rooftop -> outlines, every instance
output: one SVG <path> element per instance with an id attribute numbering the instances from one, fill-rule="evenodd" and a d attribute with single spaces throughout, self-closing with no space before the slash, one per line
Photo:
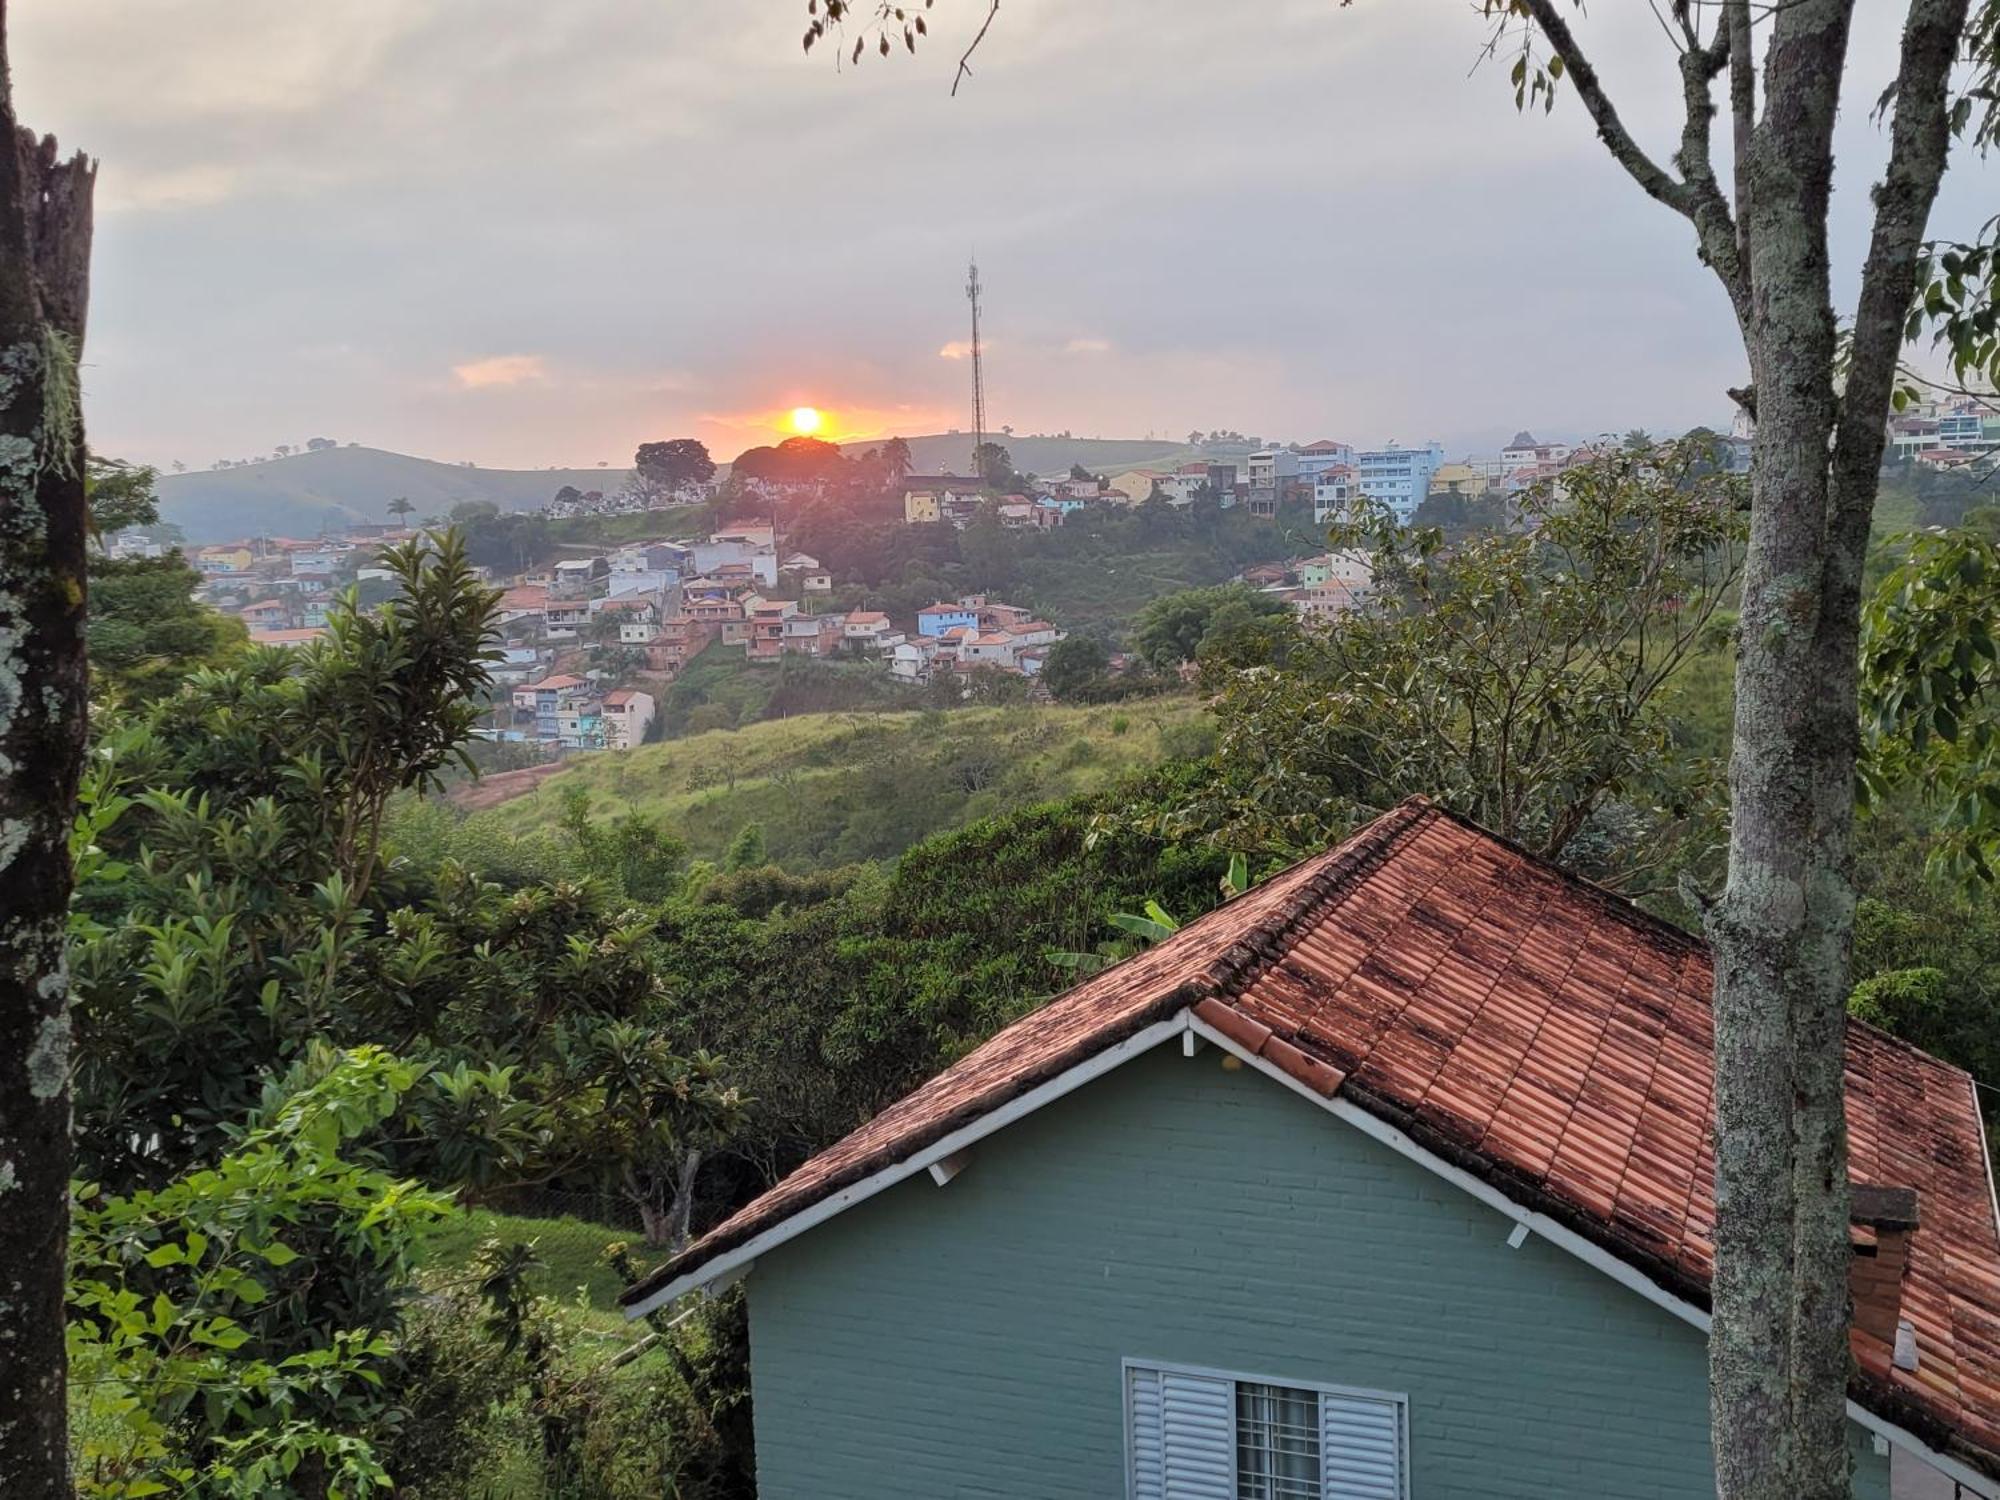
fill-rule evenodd
<path id="1" fill-rule="evenodd" d="M 1025 1017 L 807 1163 L 626 1293 L 638 1303 L 738 1248 L 1148 1028 L 1184 1012 L 1313 1095 L 1349 1104 L 1387 1123 L 1434 1156 L 1613 1256 L 1681 1304 L 1706 1309 L 1714 1237 L 1711 962 L 1700 940 L 1422 800 L 1413 798 L 1324 855 L 1305 861 Z M 1909 1239 L 1901 1312 L 1915 1327 L 1918 1368 L 1895 1369 L 1889 1344 L 1857 1328 L 1852 1396 L 1865 1408 L 1944 1452 L 2000 1476 L 2000 1233 L 1971 1077 L 1870 1026 L 1848 1024 L 1846 1089 L 1854 1182 L 1915 1190 L 1923 1224 Z"/>

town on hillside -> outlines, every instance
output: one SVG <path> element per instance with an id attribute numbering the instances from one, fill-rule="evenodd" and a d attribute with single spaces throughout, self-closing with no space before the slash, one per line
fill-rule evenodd
<path id="1" fill-rule="evenodd" d="M 1014 471 L 998 443 L 978 449 L 980 475 L 905 473 L 894 441 L 849 461 L 829 444 L 801 438 L 745 454 L 721 480 L 706 459 L 649 484 L 643 458 L 632 482 L 612 497 L 562 488 L 541 512 L 548 517 L 688 513 L 704 503 L 751 517 L 692 536 L 660 536 L 589 548 L 522 571 L 480 570 L 501 591 L 494 698 L 478 734 L 548 755 L 636 746 L 659 733 L 663 691 L 706 651 L 768 668 L 792 656 L 869 665 L 888 683 L 949 699 L 996 675 L 1022 679 L 1028 697 L 1046 697 L 1038 680 L 1052 648 L 1074 625 L 980 591 L 939 598 L 904 612 L 833 605 L 841 579 L 795 542 L 787 520 L 841 483 L 863 485 L 902 526 L 964 529 L 981 519 L 1002 530 L 1056 532 L 1090 510 L 1238 511 L 1258 521 L 1305 514 L 1321 529 L 1364 508 L 1404 526 L 1483 512 L 1498 526 L 1521 524 L 1517 500 L 1538 485 L 1560 490 L 1564 471 L 1632 438 L 1565 443 L 1521 431 L 1499 451 L 1447 460 L 1439 444 L 1361 448 L 1330 439 L 1252 447 L 1232 434 L 1189 434 L 1198 456 L 1169 466 L 1072 472 L 1047 479 Z M 357 588 L 364 604 L 389 592 L 392 576 L 374 563 L 379 547 L 420 533 L 404 516 L 400 524 L 352 525 L 316 538 L 252 537 L 193 549 L 204 601 L 243 622 L 252 643 L 289 648 L 322 638 L 341 592 Z M 1365 551 L 1332 549 L 1247 565 L 1236 579 L 1307 620 L 1325 622 L 1360 607 L 1371 591 L 1374 570 Z M 2000 452 L 2000 417 L 1942 404 L 1912 408 L 1894 417 L 1889 436 L 1895 458 L 1943 473 Z M 112 538 L 114 556 L 157 555 L 172 543 L 167 534 L 136 530 Z M 1752 441 L 1745 423 L 1713 440 L 1725 468 L 1746 470 Z"/>

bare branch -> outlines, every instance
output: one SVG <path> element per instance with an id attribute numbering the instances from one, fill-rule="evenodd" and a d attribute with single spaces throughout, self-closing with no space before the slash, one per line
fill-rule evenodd
<path id="1" fill-rule="evenodd" d="M 1555 0 L 1521 0 L 1563 63 L 1565 70 L 1611 155 L 1649 196 L 1693 220 L 1687 188 L 1648 156 L 1627 129 L 1594 69 L 1582 51 Z"/>
<path id="2" fill-rule="evenodd" d="M 986 17 L 972 41 L 960 58 L 950 93 L 955 97 L 961 82 L 970 75 L 969 60 L 984 39 L 998 12 L 1001 0 L 992 0 Z"/>

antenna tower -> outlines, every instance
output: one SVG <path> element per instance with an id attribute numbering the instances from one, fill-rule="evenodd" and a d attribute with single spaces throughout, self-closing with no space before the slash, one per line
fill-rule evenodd
<path id="1" fill-rule="evenodd" d="M 980 329 L 980 300 L 982 288 L 975 258 L 970 265 L 966 292 L 971 308 L 971 355 L 973 382 L 973 407 L 974 429 L 973 472 L 976 477 L 980 474 L 980 451 L 985 445 L 986 420 L 983 385 L 983 362 Z"/>

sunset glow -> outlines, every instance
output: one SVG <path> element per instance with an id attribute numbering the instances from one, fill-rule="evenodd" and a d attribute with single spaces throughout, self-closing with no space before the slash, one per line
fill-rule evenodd
<path id="1" fill-rule="evenodd" d="M 816 408 L 809 406 L 802 406 L 792 409 L 788 417 L 793 432 L 799 435 L 814 435 L 820 432 L 825 422 L 823 414 Z"/>

